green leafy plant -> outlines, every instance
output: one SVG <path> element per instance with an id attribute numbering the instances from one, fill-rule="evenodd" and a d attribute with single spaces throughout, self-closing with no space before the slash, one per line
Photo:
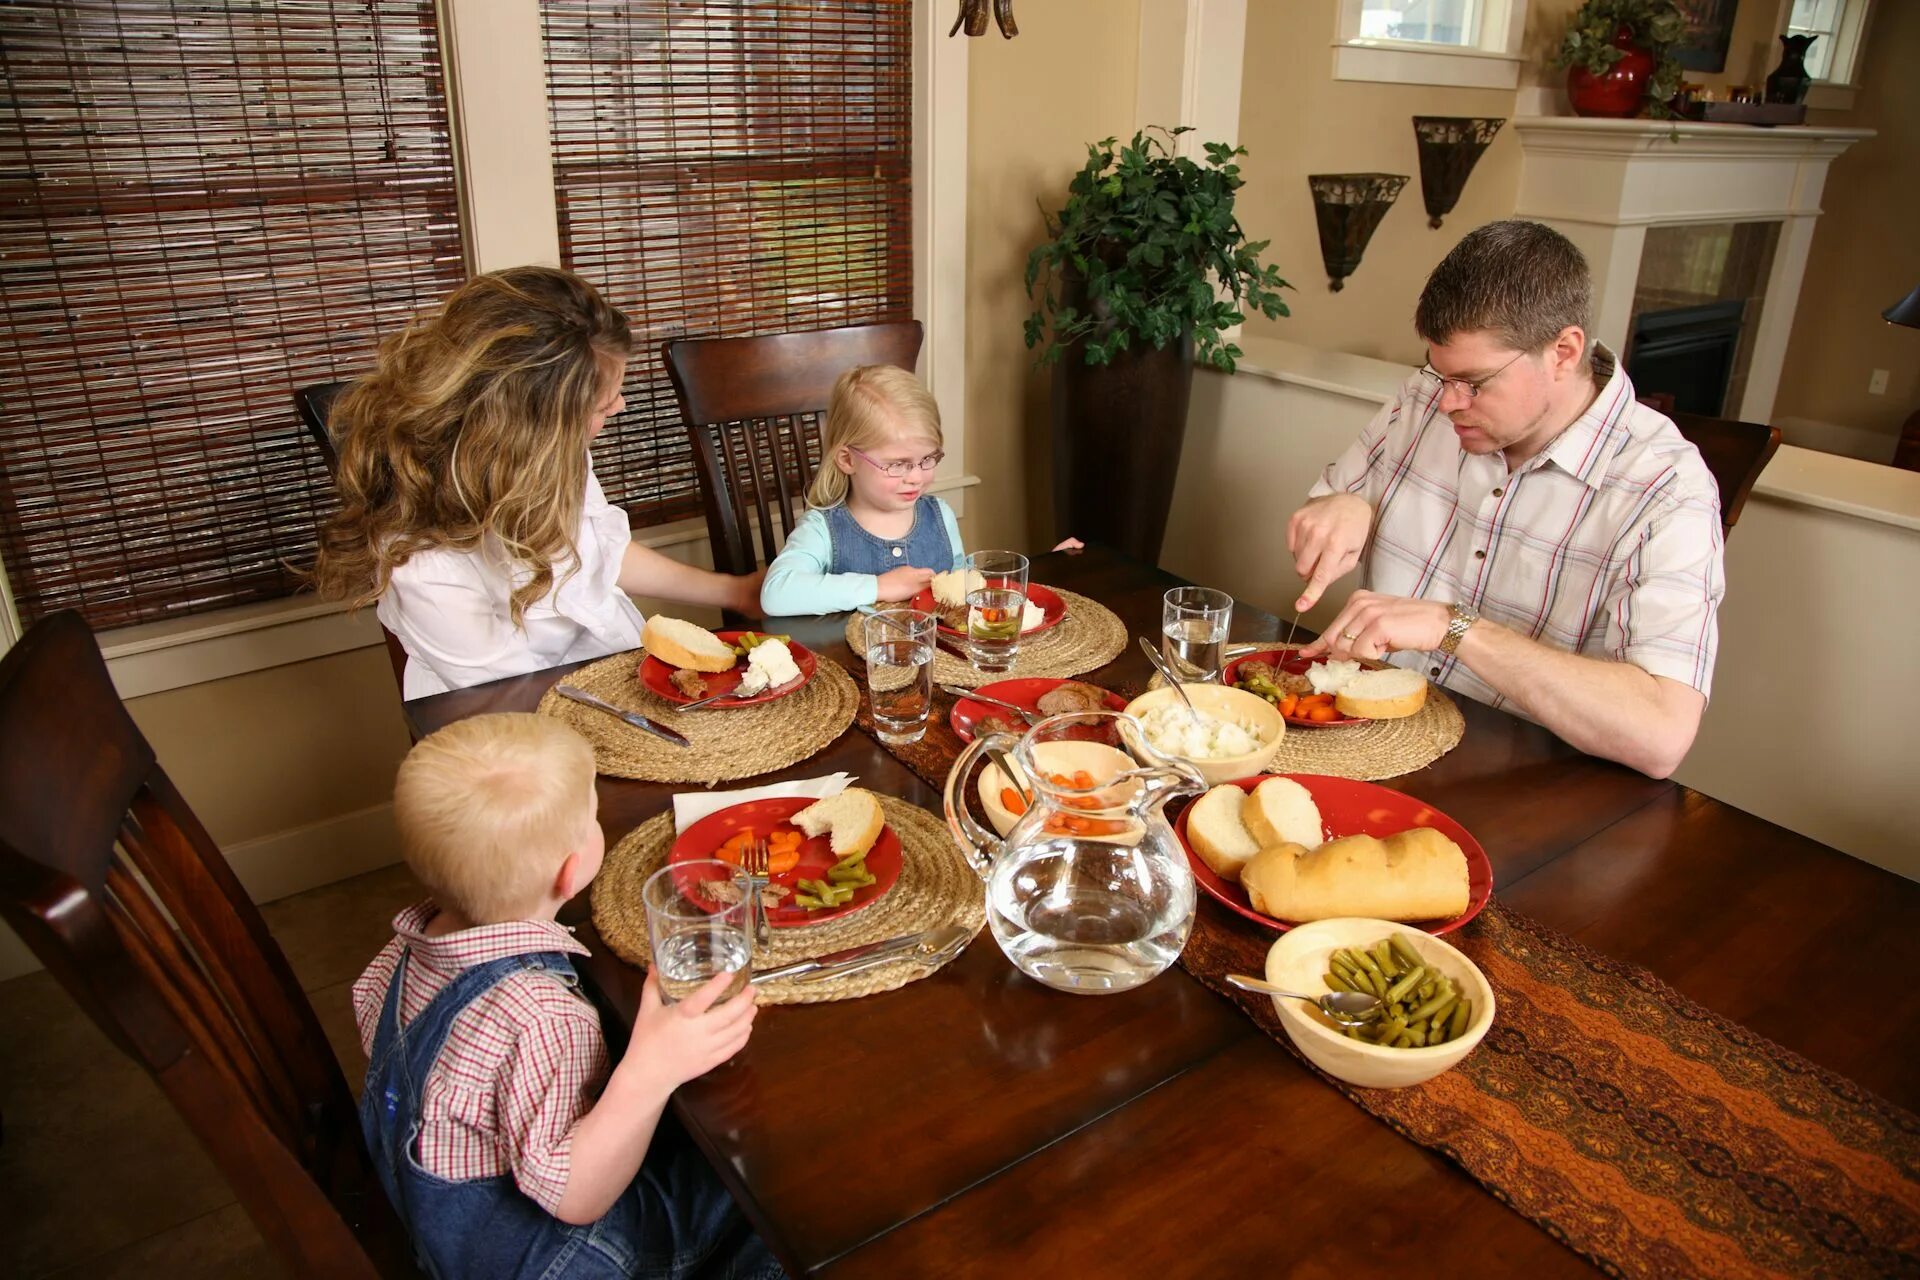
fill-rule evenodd
<path id="1" fill-rule="evenodd" d="M 1630 30 L 1633 43 L 1649 51 L 1656 65 L 1644 91 L 1647 113 L 1664 118 L 1673 114 L 1667 103 L 1679 90 L 1681 71 L 1674 49 L 1685 37 L 1687 20 L 1672 0 L 1587 0 L 1570 18 L 1568 28 L 1553 58 L 1557 66 L 1582 68 L 1595 75 L 1605 75 L 1625 54 L 1614 42 L 1621 27 Z"/>
<path id="2" fill-rule="evenodd" d="M 1206 164 L 1173 154 L 1170 144 L 1189 128 L 1143 130 L 1117 151 L 1114 137 L 1089 146 L 1086 164 L 1071 181 L 1065 208 L 1045 220 L 1049 240 L 1030 251 L 1025 276 L 1029 298 L 1040 288 L 1037 305 L 1025 324 L 1026 346 L 1040 349 L 1036 363 L 1049 365 L 1080 343 L 1087 365 L 1104 365 L 1139 341 L 1161 348 L 1191 332 L 1199 362 L 1231 373 L 1242 350 L 1220 334 L 1243 320 L 1242 305 L 1273 319 L 1290 314 L 1278 291 L 1291 286 L 1258 258 L 1269 242 L 1249 242 L 1234 214 L 1235 192 L 1245 184 L 1235 160 L 1246 150 L 1223 143 L 1205 143 Z"/>

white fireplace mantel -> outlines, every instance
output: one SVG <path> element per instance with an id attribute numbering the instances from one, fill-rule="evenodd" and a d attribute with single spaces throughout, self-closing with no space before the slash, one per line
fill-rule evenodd
<path id="1" fill-rule="evenodd" d="M 1769 422 L 1829 164 L 1855 142 L 1873 136 L 1873 130 L 1803 126 L 1770 128 L 1704 123 L 1541 116 L 1514 120 L 1524 155 L 1516 215 L 1550 224 L 1574 241 L 1588 257 L 1595 283 L 1595 337 L 1618 352 L 1625 347 L 1648 226 L 1773 221 L 1781 224 L 1764 302 L 1755 331 L 1751 367 L 1737 416 L 1748 421 Z"/>

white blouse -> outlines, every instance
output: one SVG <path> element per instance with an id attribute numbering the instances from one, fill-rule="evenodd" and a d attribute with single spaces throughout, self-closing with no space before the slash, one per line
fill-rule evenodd
<path id="1" fill-rule="evenodd" d="M 491 537 L 473 550 L 434 549 L 417 553 L 395 569 L 375 611 L 382 624 L 399 638 L 409 657 L 403 677 L 403 697 L 410 699 L 641 647 L 644 617 L 617 582 L 631 530 L 626 513 L 608 503 L 589 462 L 580 528 L 575 538 L 580 565 L 569 577 L 564 566 L 555 566 L 556 587 L 527 607 L 521 628 L 513 626 L 508 606 L 513 589 L 532 575 L 529 569 L 514 566 Z"/>

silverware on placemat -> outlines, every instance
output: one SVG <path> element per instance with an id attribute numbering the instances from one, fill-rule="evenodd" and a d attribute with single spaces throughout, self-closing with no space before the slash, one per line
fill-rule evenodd
<path id="1" fill-rule="evenodd" d="M 623 709 L 573 686 L 562 684 L 554 686 L 554 691 L 561 696 L 612 715 L 633 727 L 645 731 L 673 744 L 685 748 L 690 747 L 691 743 L 685 736 L 638 713 Z"/>
<path id="2" fill-rule="evenodd" d="M 812 982 L 847 976 L 894 960 L 910 958 L 919 963 L 943 961 L 959 950 L 971 936 L 971 931 L 961 925 L 948 925 L 849 948 L 822 956 L 755 972 L 749 980 L 755 985 L 778 979 L 794 979 Z"/>

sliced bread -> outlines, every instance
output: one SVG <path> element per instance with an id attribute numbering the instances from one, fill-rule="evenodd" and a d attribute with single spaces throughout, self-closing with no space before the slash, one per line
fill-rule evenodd
<path id="1" fill-rule="evenodd" d="M 706 672 L 728 671 L 737 663 L 737 656 L 731 647 L 709 631 L 685 620 L 655 615 L 646 621 L 642 644 L 648 654 L 674 667 Z"/>
<path id="2" fill-rule="evenodd" d="M 1324 840 L 1323 820 L 1314 799 L 1304 786 L 1288 778 L 1274 777 L 1261 782 L 1250 795 L 1242 815 L 1246 827 L 1258 846 L 1265 847 L 1283 844 L 1297 844 L 1309 849 L 1318 847 Z"/>
<path id="3" fill-rule="evenodd" d="M 1384 669 L 1364 671 L 1347 682 L 1335 695 L 1335 707 L 1342 714 L 1373 719 L 1401 718 L 1415 714 L 1423 707 L 1427 694 L 1427 680 L 1419 672 L 1399 667 L 1389 667 Z"/>
<path id="4" fill-rule="evenodd" d="M 1260 851 L 1260 846 L 1244 824 L 1243 811 L 1248 797 L 1237 785 L 1223 784 L 1213 788 L 1192 806 L 1187 815 L 1186 834 L 1191 845 L 1207 866 L 1224 880 L 1238 883 L 1243 865 Z"/>
<path id="5" fill-rule="evenodd" d="M 863 789 L 850 787 L 836 795 L 820 801 L 794 814 L 789 820 L 810 838 L 831 832 L 831 851 L 837 860 L 869 851 L 879 838 L 884 827 L 884 817 L 880 804 L 873 794 Z"/>

